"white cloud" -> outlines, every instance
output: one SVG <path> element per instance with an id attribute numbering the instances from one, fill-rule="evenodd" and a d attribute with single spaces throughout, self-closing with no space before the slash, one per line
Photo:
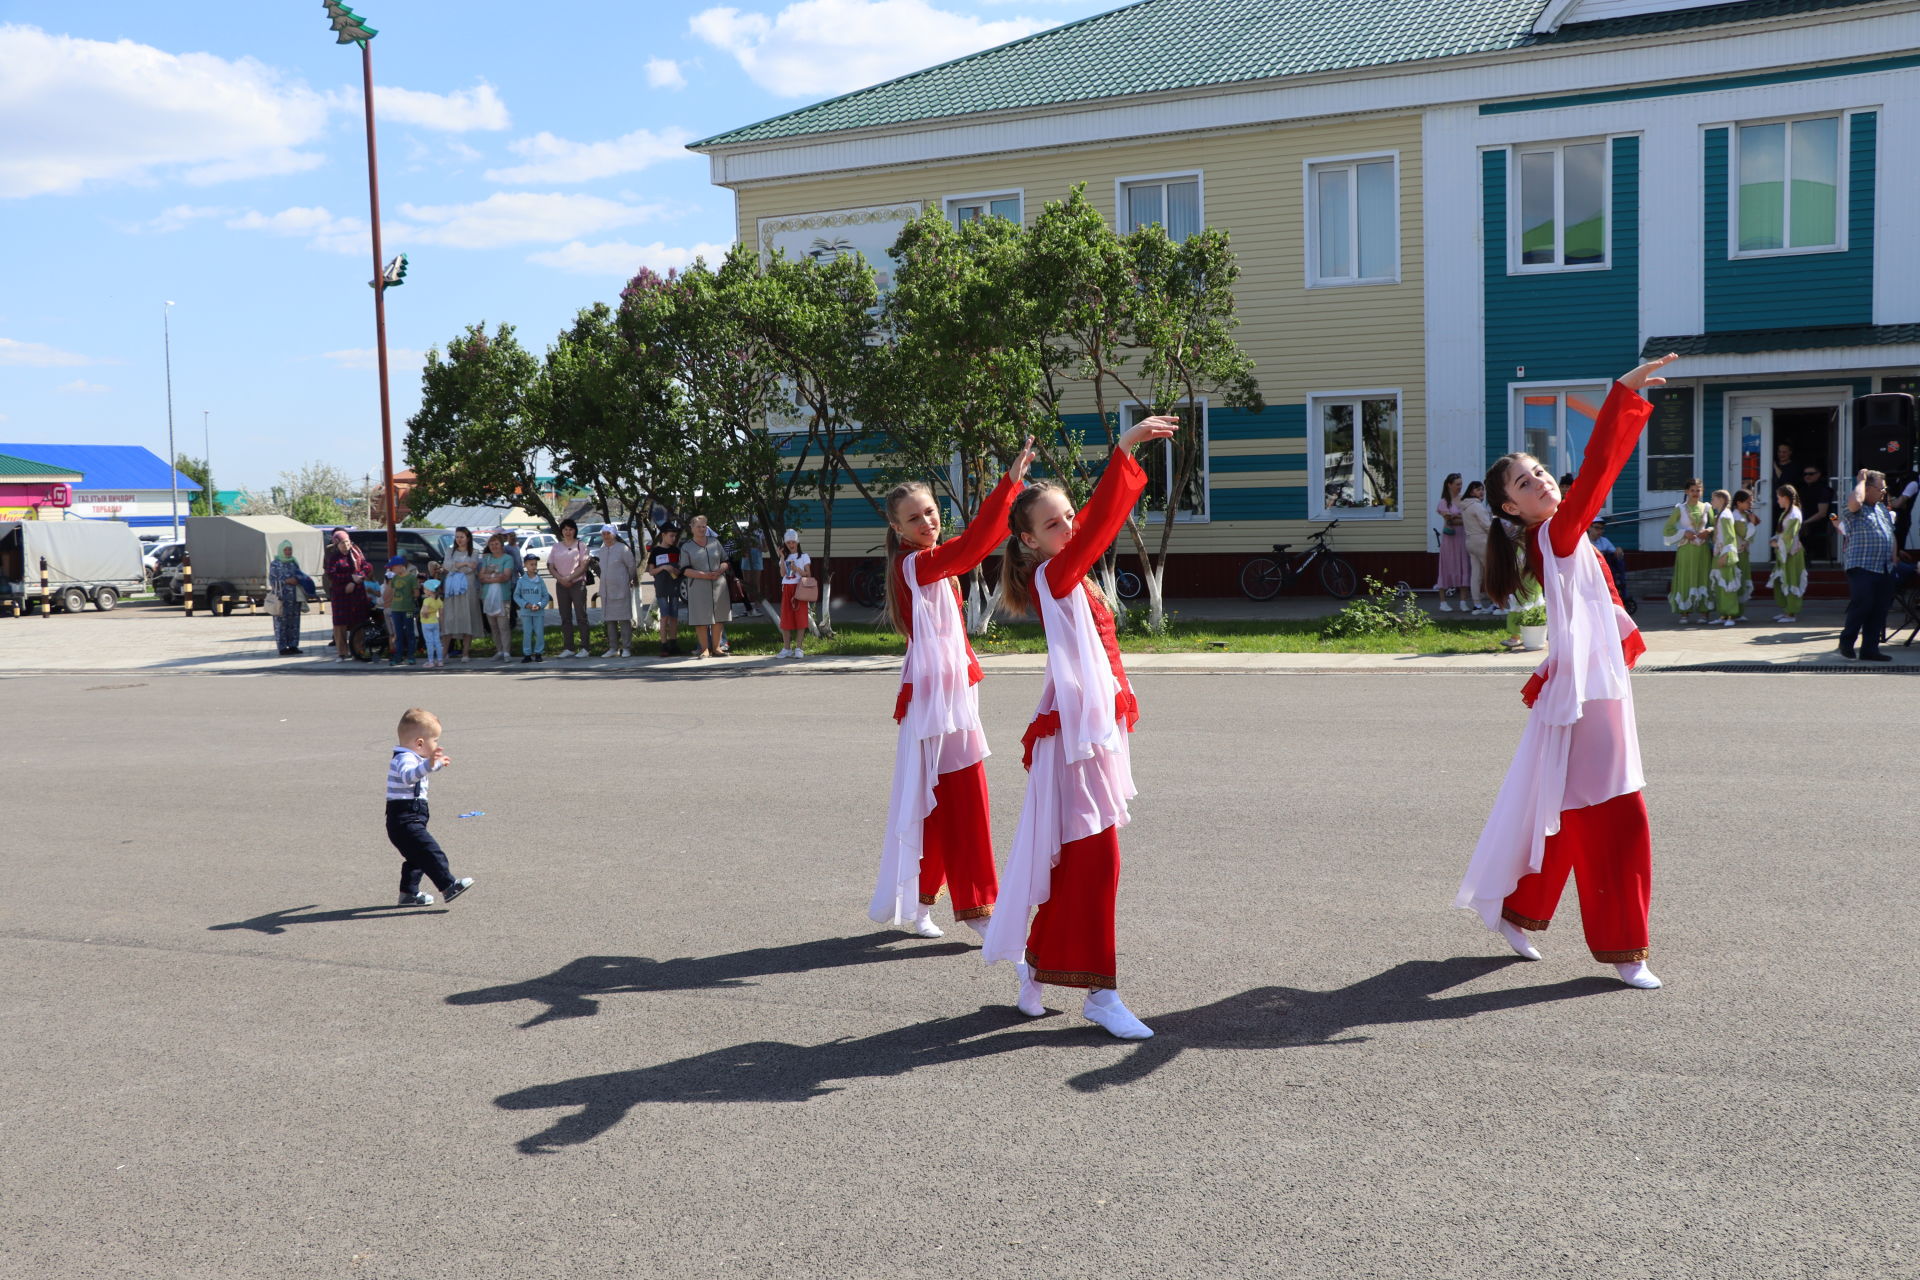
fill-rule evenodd
<path id="1" fill-rule="evenodd" d="M 392 244 L 439 244 L 457 248 L 486 249 L 525 243 L 553 243 L 640 223 L 661 216 L 661 205 L 635 205 L 584 194 L 540 193 L 497 193 L 484 200 L 464 205 L 428 206 L 402 205 L 402 215 L 412 223 L 389 228 L 386 239 Z"/>
<path id="2" fill-rule="evenodd" d="M 57 349 L 44 344 L 0 338 L 0 367 L 68 367 L 99 363 L 86 356 Z"/>
<path id="3" fill-rule="evenodd" d="M 174 54 L 128 40 L 107 42 L 50 34 L 30 25 L 0 25 L 0 125 L 7 142 L 0 150 L 0 198 L 75 192 L 90 183 L 140 182 L 175 173 L 197 184 L 296 172 L 319 165 L 322 156 L 300 149 L 318 140 L 327 128 L 327 97 L 251 58 L 228 60 L 204 53 Z"/>
<path id="4" fill-rule="evenodd" d="M 444 132 L 460 133 L 477 130 L 496 131 L 509 128 L 510 120 L 506 106 L 491 85 L 482 81 L 473 88 L 446 94 L 377 86 L 375 92 L 376 116 L 384 120 Z M 361 110 L 359 95 L 349 92 L 341 96 L 356 110 Z"/>
<path id="5" fill-rule="evenodd" d="M 91 383 L 83 379 L 78 379 L 61 385 L 55 389 L 61 393 L 81 395 L 99 394 L 108 392 L 110 388 L 101 384 Z"/>
<path id="6" fill-rule="evenodd" d="M 161 234 L 176 232 L 196 221 L 230 216 L 236 211 L 225 207 L 181 204 L 167 208 L 148 222 L 125 225 L 127 231 Z"/>
<path id="7" fill-rule="evenodd" d="M 269 215 L 251 209 L 225 222 L 227 227 L 239 230 L 256 230 L 282 236 L 307 238 L 313 247 L 332 252 L 351 253 L 368 251 L 368 225 L 360 218 L 334 215 L 324 207 L 295 206 Z"/>
<path id="8" fill-rule="evenodd" d="M 661 161 L 695 158 L 684 146 L 694 135 L 682 129 L 670 128 L 657 133 L 643 128 L 613 140 L 588 143 L 573 142 L 545 132 L 509 143 L 509 149 L 530 162 L 519 166 L 486 171 L 488 181 L 503 183 L 560 183 L 583 182 L 641 170 Z"/>
<path id="9" fill-rule="evenodd" d="M 354 348 L 325 352 L 322 357 L 333 362 L 339 369 L 355 371 L 374 371 L 378 368 L 377 351 L 373 348 Z M 389 372 L 420 367 L 424 363 L 425 352 L 421 351 L 389 346 L 388 351 Z"/>
<path id="10" fill-rule="evenodd" d="M 648 58 L 645 67 L 645 73 L 649 87 L 660 88 L 681 89 L 686 87 L 687 81 L 679 63 L 675 60 L 656 57 Z"/>
<path id="11" fill-rule="evenodd" d="M 669 246 L 662 242 L 640 245 L 619 241 L 591 245 L 575 240 L 557 249 L 531 254 L 528 261 L 575 274 L 628 279 L 643 265 L 660 272 L 687 268 L 696 258 L 704 258 L 709 264 L 716 265 L 732 247 L 725 244 L 699 243 L 685 247 Z"/>
<path id="12" fill-rule="evenodd" d="M 729 6 L 706 9 L 692 16 L 689 26 L 693 35 L 731 54 L 754 81 L 769 92 L 790 97 L 815 97 L 846 92 L 1028 35 L 1058 22 L 1021 17 L 989 21 L 939 8 L 923 0 L 795 0 L 771 17 Z"/>

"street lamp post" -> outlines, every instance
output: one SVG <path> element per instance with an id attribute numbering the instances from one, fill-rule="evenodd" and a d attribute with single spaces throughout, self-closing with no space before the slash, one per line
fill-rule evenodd
<path id="1" fill-rule="evenodd" d="M 170 308 L 176 304 L 172 301 L 166 301 L 163 308 L 163 338 L 165 358 L 167 409 L 169 443 L 167 464 L 170 476 L 172 535 L 175 542 L 181 541 L 178 493 L 177 451 L 175 447 L 173 405 L 171 384 L 170 341 Z"/>
<path id="2" fill-rule="evenodd" d="M 389 557 L 397 553 L 396 511 L 384 297 L 385 288 L 400 282 L 383 265 L 373 87 L 370 42 L 378 33 L 341 0 L 321 0 L 339 44 L 358 44 L 362 55 L 363 99 L 366 131 L 374 279 L 370 283 L 375 295 L 376 344 L 381 418 L 385 507 Z"/>

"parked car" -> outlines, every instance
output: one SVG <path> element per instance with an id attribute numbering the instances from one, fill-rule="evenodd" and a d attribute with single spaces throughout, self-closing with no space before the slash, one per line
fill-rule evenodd
<path id="1" fill-rule="evenodd" d="M 162 540 L 154 542 L 143 542 L 142 547 L 144 568 L 150 581 L 160 569 L 176 566 L 184 553 L 185 541 Z"/>
<path id="2" fill-rule="evenodd" d="M 443 545 L 450 545 L 452 532 L 433 528 L 403 528 L 396 531 L 398 550 L 419 573 L 426 574 L 429 563 L 443 560 Z M 370 564 L 383 572 L 389 558 L 387 532 L 384 528 L 371 529 L 348 529 L 349 537 L 365 556 Z"/>
<path id="3" fill-rule="evenodd" d="M 552 533 L 522 531 L 519 536 L 517 556 L 523 563 L 526 556 L 533 555 L 537 560 L 539 569 L 544 572 L 550 549 L 559 544 L 559 538 Z"/>

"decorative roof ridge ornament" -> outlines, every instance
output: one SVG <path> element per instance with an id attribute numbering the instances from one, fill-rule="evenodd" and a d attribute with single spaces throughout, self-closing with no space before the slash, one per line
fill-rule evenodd
<path id="1" fill-rule="evenodd" d="M 342 44 L 357 43 L 364 48 L 369 40 L 377 36 L 378 31 L 366 25 L 364 20 L 341 0 L 322 0 L 323 7 L 338 38 L 337 43 Z"/>

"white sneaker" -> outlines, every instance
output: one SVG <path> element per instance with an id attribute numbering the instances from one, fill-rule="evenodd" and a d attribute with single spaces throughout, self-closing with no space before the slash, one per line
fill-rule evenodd
<path id="1" fill-rule="evenodd" d="M 1025 962 L 1017 962 L 1015 968 L 1019 981 L 1019 985 L 1016 1006 L 1021 1013 L 1029 1017 L 1040 1017 L 1045 1015 L 1047 1011 L 1045 1007 L 1040 983 L 1033 978 L 1030 967 Z"/>
<path id="2" fill-rule="evenodd" d="M 612 658 L 618 656 L 618 651 L 610 646 L 601 656 L 604 658 Z"/>
<path id="3" fill-rule="evenodd" d="M 1627 985 L 1641 989 L 1657 989 L 1663 986 L 1662 982 L 1647 966 L 1643 960 L 1616 964 L 1616 971 L 1621 981 Z"/>
<path id="4" fill-rule="evenodd" d="M 944 932 L 931 920 L 929 911 L 923 906 L 918 913 L 901 926 L 905 932 L 923 938 L 939 938 L 944 936 Z"/>
<path id="5" fill-rule="evenodd" d="M 1438 612 L 1453 612 L 1452 606 L 1447 600 L 1443 599 L 1438 603 Z"/>
<path id="6" fill-rule="evenodd" d="M 1117 1038 L 1132 1040 L 1150 1038 L 1154 1032 L 1129 1011 L 1112 990 L 1099 990 L 1089 994 L 1083 1007 L 1083 1016 L 1105 1029 Z"/>
<path id="7" fill-rule="evenodd" d="M 791 650 L 788 648 L 784 648 L 779 651 L 777 657 L 784 659 L 791 656 Z"/>
<path id="8" fill-rule="evenodd" d="M 792 650 L 791 656 L 795 658 L 801 658 L 805 656 L 805 651 L 799 648 L 796 648 Z"/>

